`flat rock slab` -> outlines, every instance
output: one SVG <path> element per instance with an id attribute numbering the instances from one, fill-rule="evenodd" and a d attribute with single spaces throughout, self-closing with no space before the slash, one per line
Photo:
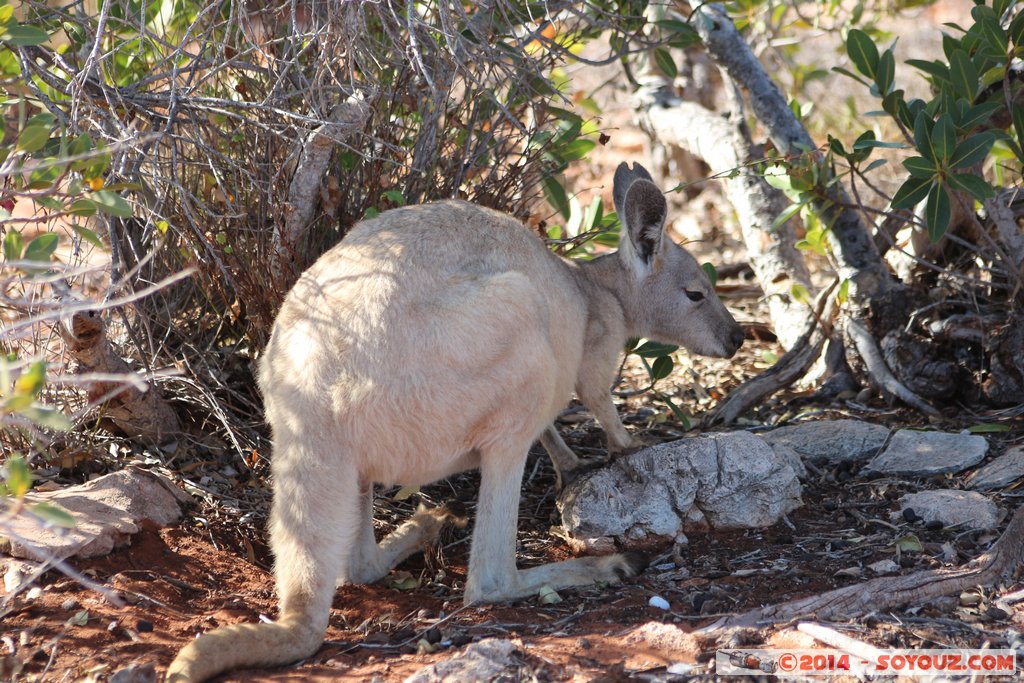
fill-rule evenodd
<path id="1" fill-rule="evenodd" d="M 999 524 L 999 511 L 996 505 L 985 496 L 976 492 L 946 489 L 926 491 L 907 495 L 900 499 L 901 511 L 892 515 L 894 520 L 903 521 L 902 510 L 911 509 L 925 522 L 939 521 L 946 527 L 954 527 L 958 529 L 991 529 Z"/>
<path id="2" fill-rule="evenodd" d="M 895 433 L 883 451 L 866 465 L 865 472 L 884 474 L 923 477 L 946 473 L 960 472 L 979 463 L 988 451 L 988 444 L 985 438 L 977 435 L 931 431 L 901 430 Z"/>
<path id="3" fill-rule="evenodd" d="M 519 681 L 523 661 L 517 656 L 519 648 L 512 641 L 494 638 L 488 638 L 472 644 L 450 658 L 427 666 L 405 679 L 405 683 L 473 683 L 502 680 Z"/>
<path id="4" fill-rule="evenodd" d="M 848 419 L 809 422 L 781 427 L 760 435 L 773 447 L 784 446 L 796 451 L 801 457 L 815 464 L 837 464 L 841 462 L 865 460 L 876 455 L 889 436 L 889 431 L 886 427 L 857 420 Z"/>
<path id="5" fill-rule="evenodd" d="M 563 525 L 571 538 L 591 547 L 602 547 L 601 540 L 616 539 L 622 546 L 641 548 L 673 540 L 684 532 L 694 530 L 768 527 L 801 504 L 801 488 L 794 468 L 785 453 L 776 453 L 762 438 L 743 431 L 687 438 L 641 450 L 597 471 L 583 473 L 563 491 L 558 500 Z"/>
<path id="6" fill-rule="evenodd" d="M 44 502 L 59 505 L 75 517 L 75 527 L 67 530 L 47 527 L 28 515 L 20 515 L 12 521 L 10 536 L 0 540 L 0 547 L 13 557 L 41 560 L 48 558 L 91 557 L 102 556 L 127 543 L 130 536 L 140 530 L 143 521 L 149 520 L 163 526 L 175 522 L 180 518 L 183 506 L 192 499 L 165 478 L 151 471 L 132 469 L 106 475 L 81 485 L 46 493 L 30 493 L 27 497 L 29 503 Z"/>
<path id="7" fill-rule="evenodd" d="M 1024 476 L 1024 446 L 1017 446 L 1008 450 L 1001 456 L 977 470 L 968 480 L 968 485 L 972 488 L 980 490 L 987 490 L 1002 489 Z"/>

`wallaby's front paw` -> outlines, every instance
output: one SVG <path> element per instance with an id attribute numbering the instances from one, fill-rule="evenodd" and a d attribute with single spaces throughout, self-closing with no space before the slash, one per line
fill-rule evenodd
<path id="1" fill-rule="evenodd" d="M 584 473 L 593 471 L 600 468 L 609 462 L 608 458 L 598 457 L 587 457 L 578 459 L 578 463 L 574 469 L 564 472 L 556 472 L 556 491 L 559 492 L 570 485 Z"/>

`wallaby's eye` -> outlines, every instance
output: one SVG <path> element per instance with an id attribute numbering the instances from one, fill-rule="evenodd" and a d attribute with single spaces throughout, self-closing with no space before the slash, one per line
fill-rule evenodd
<path id="1" fill-rule="evenodd" d="M 687 296 L 690 300 L 694 302 L 698 302 L 704 299 L 705 295 L 700 291 L 684 290 Z"/>

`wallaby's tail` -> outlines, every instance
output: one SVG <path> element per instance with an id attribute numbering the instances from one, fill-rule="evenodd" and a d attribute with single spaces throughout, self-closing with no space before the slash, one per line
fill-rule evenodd
<path id="1" fill-rule="evenodd" d="M 170 665 L 166 678 L 166 683 L 199 683 L 227 670 L 243 667 L 258 667 L 288 664 L 314 654 L 323 642 L 325 630 L 307 618 L 296 615 L 274 623 L 242 624 L 223 627 L 201 636 L 184 648 Z"/>

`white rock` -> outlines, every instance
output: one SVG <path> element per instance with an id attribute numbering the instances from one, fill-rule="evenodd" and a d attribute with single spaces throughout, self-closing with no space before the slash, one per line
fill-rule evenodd
<path id="1" fill-rule="evenodd" d="M 883 474 L 924 477 L 938 474 L 958 472 L 975 465 L 983 459 L 989 447 L 986 439 L 977 435 L 928 431 L 901 430 L 895 433 L 883 451 L 866 465 L 865 471 Z"/>
<path id="2" fill-rule="evenodd" d="M 898 563 L 897 563 L 891 559 L 885 559 L 866 565 L 875 573 L 882 575 L 890 574 L 898 572 L 900 568 Z"/>
<path id="3" fill-rule="evenodd" d="M 861 460 L 873 457 L 883 445 L 890 432 L 886 427 L 857 420 L 848 419 L 816 421 L 785 426 L 760 434 L 773 448 L 780 446 L 787 447 L 795 451 L 803 458 L 815 463 L 835 463 Z"/>
<path id="4" fill-rule="evenodd" d="M 688 438 L 647 448 L 618 460 L 612 466 L 583 474 L 563 491 L 558 501 L 564 527 L 571 537 L 579 539 L 613 537 L 627 547 L 672 542 L 682 531 L 708 529 L 736 529 L 769 526 L 800 505 L 800 486 L 793 468 L 759 437 L 741 431 Z"/>
<path id="5" fill-rule="evenodd" d="M 670 609 L 670 603 L 662 597 L 657 595 L 653 595 L 649 600 L 649 605 L 656 608 L 666 611 Z"/>
<path id="6" fill-rule="evenodd" d="M 991 490 L 1004 488 L 1018 479 L 1024 477 L 1024 445 L 1010 448 L 1001 456 L 982 467 L 972 474 L 968 481 L 968 485 L 972 488 L 980 490 Z"/>
<path id="7" fill-rule="evenodd" d="M 509 640 L 488 638 L 472 644 L 450 658 L 430 665 L 421 669 L 405 679 L 405 683 L 476 683 L 480 681 L 505 680 L 519 680 L 519 671 L 523 665 L 516 658 L 517 646 Z"/>
<path id="8" fill-rule="evenodd" d="M 28 503 L 43 502 L 59 505 L 71 513 L 75 520 L 74 529 L 45 528 L 28 515 L 19 515 L 9 524 L 7 539 L 0 539 L 0 547 L 13 556 L 38 560 L 50 557 L 63 558 L 78 556 L 83 558 L 101 556 L 126 543 L 130 535 L 139 532 L 142 521 L 149 520 L 164 526 L 180 519 L 183 503 L 191 499 L 167 479 L 151 471 L 132 469 L 109 474 L 83 484 L 52 492 L 26 495 Z"/>
<path id="9" fill-rule="evenodd" d="M 941 521 L 944 527 L 955 527 L 959 529 L 991 529 L 999 524 L 999 512 L 997 506 L 985 496 L 976 492 L 955 490 L 950 489 L 926 491 L 907 495 L 900 499 L 900 511 L 892 514 L 893 520 L 902 520 L 902 511 L 910 507 L 924 522 Z"/>

